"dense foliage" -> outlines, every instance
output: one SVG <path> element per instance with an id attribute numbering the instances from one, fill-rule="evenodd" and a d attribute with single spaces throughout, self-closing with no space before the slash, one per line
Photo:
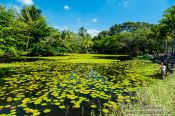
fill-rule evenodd
<path id="1" fill-rule="evenodd" d="M 160 20 L 160 24 L 150 24 L 143 22 L 128 22 L 121 24 L 117 24 L 113 26 L 108 30 L 106 31 L 102 31 L 98 36 L 93 39 L 94 45 L 93 47 L 96 52 L 105 53 L 123 53 L 135 55 L 142 54 L 156 54 L 165 53 L 163 54 L 173 53 L 174 55 L 175 39 L 175 33 L 174 28 L 175 30 L 175 23 L 174 25 L 175 19 L 175 7 L 173 6 L 166 10 L 163 16 L 163 19 Z"/>
<path id="2" fill-rule="evenodd" d="M 9 55 L 41 55 L 59 55 L 64 53 L 81 52 L 88 52 L 90 47 L 93 45 L 91 37 L 87 32 L 85 28 L 81 27 L 78 34 L 72 32 L 68 30 L 62 31 L 55 29 L 48 25 L 46 21 L 45 17 L 42 16 L 41 12 L 42 11 L 35 6 L 33 5 L 31 6 L 24 6 L 21 11 L 22 12 L 18 13 L 13 9 L 8 9 L 3 6 L 0 6 L 0 56 Z"/>
<path id="3" fill-rule="evenodd" d="M 169 52 L 173 53 L 174 51 L 174 27 L 174 22 L 175 8 L 174 6 L 166 10 L 162 19 L 158 25 L 150 24 L 143 22 L 126 22 L 121 24 L 117 24 L 111 27 L 109 30 L 100 32 L 97 36 L 93 38 L 89 35 L 84 27 L 81 27 L 77 33 L 72 32 L 68 30 L 60 31 L 48 25 L 48 24 L 40 9 L 38 9 L 35 5 L 29 6 L 24 6 L 20 12 L 10 8 L 6 8 L 1 5 L 0 8 L 0 56 L 4 56 L 31 55 L 59 55 L 67 53 L 87 53 L 91 52 L 96 53 L 124 53 L 134 55 L 151 53 L 149 54 L 156 54 L 163 53 L 168 54 Z"/>
<path id="4" fill-rule="evenodd" d="M 114 53 L 123 53 L 135 55 L 142 54 L 150 53 L 151 54 L 157 53 L 161 53 L 161 47 L 163 38 L 159 38 L 158 36 L 160 35 L 156 35 L 155 30 L 157 26 L 157 25 L 150 24 L 142 22 L 126 22 L 126 23 L 115 25 L 112 27 L 111 27 L 109 31 L 105 31 L 101 32 L 98 36 L 94 38 L 94 49 L 102 53 L 109 53 L 107 52 Z"/>

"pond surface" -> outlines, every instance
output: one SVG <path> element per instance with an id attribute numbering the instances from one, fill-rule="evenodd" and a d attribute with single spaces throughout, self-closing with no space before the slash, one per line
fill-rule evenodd
<path id="1" fill-rule="evenodd" d="M 21 116 L 26 114 L 29 115 L 46 115 L 51 116 L 55 115 L 64 116 L 64 115 L 71 116 L 89 116 L 93 110 L 97 116 L 101 113 L 108 113 L 112 109 L 119 109 L 118 103 L 122 102 L 126 103 L 131 102 L 135 100 L 135 92 L 137 87 L 146 85 L 156 80 L 151 77 L 159 67 L 157 65 L 147 61 L 136 61 L 138 60 L 117 62 L 113 60 L 102 63 L 98 63 L 98 59 L 88 55 L 88 59 L 79 57 L 81 58 L 74 57 L 76 61 L 84 59 L 82 62 L 89 61 L 85 63 L 73 62 L 63 62 L 58 58 L 54 58 L 46 60 L 41 60 L 34 62 L 22 62 L 18 64 L 12 63 L 10 67 L 0 68 L 0 114 L 6 114 L 17 115 Z M 97 55 L 100 57 L 104 57 L 106 56 Z M 94 62 L 88 62 L 92 60 Z M 152 67 L 148 69 L 148 67 Z"/>
<path id="2" fill-rule="evenodd" d="M 131 60 L 132 60 L 132 57 L 130 56 L 117 56 L 113 55 L 115 56 L 94 56 L 98 59 L 114 59 L 122 61 Z"/>
<path id="3" fill-rule="evenodd" d="M 19 62 L 32 62 L 41 60 L 38 58 L 32 58 L 23 57 L 19 58 L 0 58 L 0 63 L 6 63 Z"/>

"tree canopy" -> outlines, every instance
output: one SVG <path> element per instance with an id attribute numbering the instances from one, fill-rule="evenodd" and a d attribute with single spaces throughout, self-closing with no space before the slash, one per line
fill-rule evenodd
<path id="1" fill-rule="evenodd" d="M 19 13 L 11 8 L 7 8 L 1 5 L 0 6 L 0 56 L 9 55 L 15 56 L 20 55 L 59 55 L 67 53 L 87 53 L 91 52 L 96 53 L 114 53 L 131 54 L 131 55 L 163 53 L 167 54 L 170 52 L 174 53 L 175 41 L 175 6 L 170 7 L 165 11 L 162 19 L 161 19 L 159 24 L 151 24 L 143 22 L 125 22 L 121 24 L 116 24 L 107 30 L 102 31 L 96 36 L 92 38 L 91 36 L 84 27 L 80 27 L 77 33 L 73 32 L 69 30 L 60 31 L 50 26 L 47 22 L 46 18 L 42 15 L 42 11 L 34 5 L 28 6 L 24 6 Z"/>

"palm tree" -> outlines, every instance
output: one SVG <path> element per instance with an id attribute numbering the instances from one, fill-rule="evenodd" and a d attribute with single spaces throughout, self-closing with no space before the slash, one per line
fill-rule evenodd
<path id="1" fill-rule="evenodd" d="M 33 27 L 37 25 L 39 21 L 39 20 L 43 18 L 41 15 L 41 11 L 40 9 L 36 9 L 38 8 L 34 5 L 30 6 L 26 6 L 21 10 L 21 14 L 19 16 L 19 20 L 26 23 L 28 27 L 27 33 L 28 31 L 28 36 L 29 36 L 26 43 L 26 51 L 28 51 L 30 41 L 33 37 L 32 35 L 32 31 Z"/>
<path id="2" fill-rule="evenodd" d="M 42 17 L 41 14 L 41 10 L 40 9 L 36 9 L 38 8 L 34 5 L 30 6 L 25 6 L 21 11 L 20 20 L 21 20 L 29 24 L 30 25 L 32 25 L 38 20 Z"/>

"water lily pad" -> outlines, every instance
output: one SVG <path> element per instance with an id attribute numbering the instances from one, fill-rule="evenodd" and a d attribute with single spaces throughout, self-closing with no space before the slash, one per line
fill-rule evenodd
<path id="1" fill-rule="evenodd" d="M 102 109 L 102 112 L 107 113 L 110 111 L 107 109 Z"/>
<path id="2" fill-rule="evenodd" d="M 48 113 L 52 110 L 49 109 L 46 109 L 42 112 L 47 113 Z"/>
<path id="3" fill-rule="evenodd" d="M 91 105 L 91 108 L 96 108 L 98 106 L 94 105 Z"/>

